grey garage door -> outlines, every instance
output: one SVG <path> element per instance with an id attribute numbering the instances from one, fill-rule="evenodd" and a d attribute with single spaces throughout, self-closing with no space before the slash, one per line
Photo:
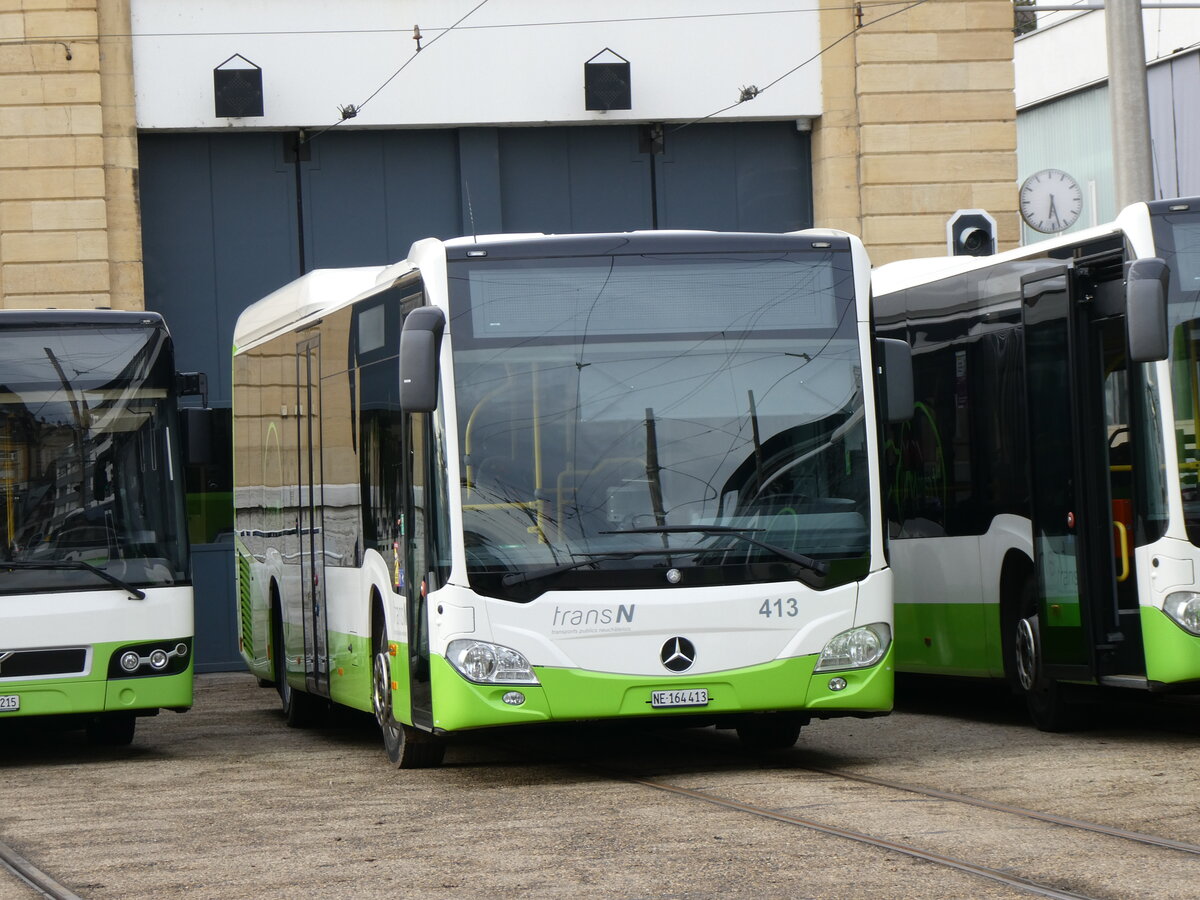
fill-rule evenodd
<path id="1" fill-rule="evenodd" d="M 229 407 L 232 330 L 238 314 L 250 303 L 312 268 L 384 264 L 402 259 L 415 239 L 501 232 L 587 232 L 674 228 L 780 232 L 811 226 L 811 167 L 808 135 L 788 122 L 668 126 L 612 126 L 402 131 L 330 131 L 301 141 L 298 133 L 143 134 L 139 141 L 146 307 L 164 314 L 175 338 L 178 368 L 208 373 L 211 406 Z M 208 671 L 240 667 L 232 612 L 235 607 L 232 550 L 227 524 L 228 462 L 219 460 L 201 472 L 189 472 L 192 507 L 207 510 L 192 521 L 197 597 L 197 668 Z"/>

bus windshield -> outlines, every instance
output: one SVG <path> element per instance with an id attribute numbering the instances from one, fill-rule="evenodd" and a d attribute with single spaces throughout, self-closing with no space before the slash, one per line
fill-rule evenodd
<path id="1" fill-rule="evenodd" d="M 174 478 L 180 462 L 171 458 L 168 429 L 174 424 L 171 365 L 166 332 L 160 329 L 129 327 L 31 326 L 0 331 L 0 528 L 4 537 L 0 560 L 0 595 L 170 584 L 185 581 L 187 562 L 183 512 Z"/>
<path id="2" fill-rule="evenodd" d="M 849 253 L 812 252 L 607 255 L 582 258 L 469 260 L 451 264 L 451 318 L 462 476 L 461 494 L 470 586 L 488 596 L 522 600 L 550 589 L 662 586 L 665 577 L 691 584 L 801 580 L 820 588 L 860 576 L 867 568 L 869 510 L 863 387 Z"/>

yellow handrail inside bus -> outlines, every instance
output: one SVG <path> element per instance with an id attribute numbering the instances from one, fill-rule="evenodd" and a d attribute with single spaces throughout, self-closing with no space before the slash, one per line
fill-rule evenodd
<path id="1" fill-rule="evenodd" d="M 1124 523 L 1114 520 L 1113 524 L 1117 529 L 1119 534 L 1121 569 L 1120 573 L 1116 579 L 1118 583 L 1123 583 L 1128 579 L 1130 572 L 1128 542 L 1128 534 Z"/>
<path id="2" fill-rule="evenodd" d="M 475 484 L 474 477 L 476 467 L 472 461 L 472 439 L 474 426 L 476 418 L 487 403 L 494 397 L 508 389 L 508 382 L 512 376 L 508 375 L 494 388 L 483 396 L 476 405 L 469 416 L 464 430 L 463 449 L 465 463 L 464 470 L 466 496 L 470 497 Z"/>

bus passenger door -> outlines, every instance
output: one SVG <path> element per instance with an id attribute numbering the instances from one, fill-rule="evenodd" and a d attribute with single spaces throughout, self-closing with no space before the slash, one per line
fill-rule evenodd
<path id="1" fill-rule="evenodd" d="M 297 348 L 297 370 L 298 486 L 297 513 L 300 548 L 299 557 L 306 691 L 323 696 L 329 696 L 329 675 L 324 593 L 323 477 L 322 473 L 321 430 L 320 344 L 318 335 L 300 343 Z"/>
<path id="2" fill-rule="evenodd" d="M 1106 381 L 1107 368 L 1115 364 L 1111 351 L 1114 332 L 1123 340 L 1123 322 L 1107 316 L 1096 299 L 1096 285 L 1085 281 L 1076 269 L 1063 267 L 1022 279 L 1032 527 L 1036 576 L 1035 590 L 1041 673 L 1046 679 L 1091 681 L 1112 668 L 1123 639 L 1118 612 L 1112 494 L 1105 406 L 1112 381 Z"/>
<path id="3" fill-rule="evenodd" d="M 428 594 L 438 586 L 430 583 L 430 525 L 428 507 L 431 492 L 427 484 L 429 415 L 425 413 L 409 413 L 404 415 L 402 456 L 403 474 L 401 481 L 404 491 L 402 525 L 405 576 L 402 591 L 407 612 L 410 689 L 412 723 L 431 730 L 433 723 Z"/>

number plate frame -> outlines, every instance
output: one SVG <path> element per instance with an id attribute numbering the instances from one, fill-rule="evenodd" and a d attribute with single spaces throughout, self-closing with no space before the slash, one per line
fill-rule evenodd
<path id="1" fill-rule="evenodd" d="M 0 713 L 13 712 L 20 710 L 20 695 L 0 695 Z"/>
<path id="2" fill-rule="evenodd" d="M 689 689 L 657 690 L 651 692 L 650 702 L 651 708 L 660 709 L 695 707 L 706 707 L 710 701 L 709 691 L 704 688 L 691 688 Z"/>

